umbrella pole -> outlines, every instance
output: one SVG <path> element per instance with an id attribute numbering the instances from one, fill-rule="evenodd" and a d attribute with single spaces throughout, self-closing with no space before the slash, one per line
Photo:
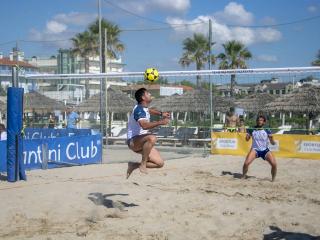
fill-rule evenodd
<path id="1" fill-rule="evenodd" d="M 285 124 L 285 118 L 286 116 L 284 112 L 282 115 L 282 126 L 286 125 Z"/>

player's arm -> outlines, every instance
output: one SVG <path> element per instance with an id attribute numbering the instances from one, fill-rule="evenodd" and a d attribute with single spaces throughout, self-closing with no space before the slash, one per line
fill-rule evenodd
<path id="1" fill-rule="evenodd" d="M 164 118 L 158 121 L 150 122 L 148 120 L 144 119 L 139 119 L 138 122 L 141 127 L 145 130 L 151 129 L 158 126 L 163 125 L 165 125 L 169 123 L 169 119 L 168 118 Z"/>
<path id="2" fill-rule="evenodd" d="M 245 137 L 246 141 L 249 141 L 251 137 L 252 136 L 247 133 L 246 135 L 246 139 Z"/>
<path id="3" fill-rule="evenodd" d="M 170 118 L 170 113 L 168 112 L 163 112 L 158 110 L 154 108 L 149 108 L 149 112 L 151 115 L 155 115 L 163 117 Z"/>
<path id="4" fill-rule="evenodd" d="M 276 145 L 276 142 L 275 142 L 272 134 L 270 129 L 266 129 L 266 131 L 268 135 L 269 140 L 272 145 Z"/>
<path id="5" fill-rule="evenodd" d="M 247 129 L 246 138 L 245 137 L 246 141 L 249 141 L 251 137 L 252 132 L 251 129 Z"/>
<path id="6" fill-rule="evenodd" d="M 274 140 L 273 135 L 269 134 L 271 135 L 268 135 L 268 137 L 270 141 L 270 142 L 272 145 L 276 145 L 276 142 Z"/>

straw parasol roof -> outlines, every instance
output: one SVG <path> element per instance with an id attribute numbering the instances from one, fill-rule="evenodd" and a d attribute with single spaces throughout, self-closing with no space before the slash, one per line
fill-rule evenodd
<path id="1" fill-rule="evenodd" d="M 230 107 L 235 107 L 234 99 L 227 97 L 215 96 L 213 99 L 213 107 L 214 111 L 224 112 L 228 112 L 230 109 Z"/>
<path id="2" fill-rule="evenodd" d="M 175 95 L 159 99 L 155 99 L 151 104 L 151 107 L 155 107 L 161 111 L 182 112 L 208 112 L 210 107 L 209 105 L 210 97 L 210 92 L 202 89 L 194 90 L 186 92 L 182 95 Z M 234 106 L 233 100 L 229 98 L 225 98 L 218 96 L 213 96 L 213 110 L 223 112 L 229 111 L 230 107 Z"/>
<path id="3" fill-rule="evenodd" d="M 125 113 L 130 112 L 135 104 L 135 100 L 129 97 L 124 93 L 122 91 L 111 88 L 108 88 L 108 100 L 107 98 L 108 110 L 109 112 L 120 113 Z M 83 112 L 99 112 L 100 110 L 99 105 L 100 107 L 100 94 L 96 94 L 87 100 L 81 103 L 77 108 L 78 111 Z"/>
<path id="4" fill-rule="evenodd" d="M 320 113 L 320 87 L 310 86 L 312 87 L 302 87 L 290 94 L 284 95 L 276 99 L 272 102 L 266 105 L 265 110 L 272 112 L 285 112 L 308 113 Z"/>
<path id="5" fill-rule="evenodd" d="M 40 113 L 44 112 L 48 112 L 56 110 L 64 110 L 65 108 L 64 104 L 63 103 L 50 98 L 35 91 L 24 94 L 24 111 L 26 112 L 30 112 L 34 111 Z"/>
<path id="6" fill-rule="evenodd" d="M 261 110 L 264 110 L 266 104 L 270 103 L 270 102 L 274 101 L 275 97 L 276 96 L 265 93 L 261 93 L 257 94 L 253 94 L 245 97 L 245 98 L 237 100 L 235 103 L 236 106 L 242 108 L 247 112 L 257 112 Z"/>

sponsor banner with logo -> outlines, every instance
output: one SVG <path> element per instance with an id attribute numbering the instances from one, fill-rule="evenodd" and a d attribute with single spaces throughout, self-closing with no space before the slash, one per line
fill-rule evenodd
<path id="1" fill-rule="evenodd" d="M 86 136 L 91 135 L 91 129 L 73 129 L 69 128 L 63 129 L 40 128 L 25 128 L 24 131 L 24 138 L 27 139 L 34 139 L 53 138 L 59 137 L 76 136 Z"/>
<path id="2" fill-rule="evenodd" d="M 306 135 L 294 135 L 279 134 L 273 135 L 276 145 L 269 144 L 269 149 L 273 152 L 275 156 L 284 157 L 294 158 L 309 159 L 320 159 L 320 136 Z M 216 132 L 212 132 L 212 139 L 211 150 L 212 154 L 239 155 L 246 156 L 251 147 L 252 142 L 251 140 L 247 142 L 245 139 L 246 133 Z"/>
<path id="3" fill-rule="evenodd" d="M 85 136 L 62 137 L 52 138 L 37 139 L 23 140 L 23 159 L 26 169 L 34 169 L 43 168 L 43 160 L 45 156 L 48 160 L 48 167 L 50 168 L 62 164 L 71 164 L 80 165 L 85 164 L 100 163 L 102 158 L 102 143 L 101 134 Z M 6 158 L 7 146 L 6 141 L 0 141 L 0 171 L 5 173 L 7 166 L 7 156 Z"/>

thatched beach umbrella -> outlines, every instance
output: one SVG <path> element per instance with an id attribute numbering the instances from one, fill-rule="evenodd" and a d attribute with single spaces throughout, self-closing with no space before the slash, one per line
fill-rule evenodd
<path id="1" fill-rule="evenodd" d="M 64 104 L 63 103 L 50 98 L 37 92 L 36 93 L 35 91 L 24 94 L 24 111 L 27 112 L 35 112 L 40 113 L 51 112 L 57 110 L 64 110 L 65 108 Z"/>
<path id="2" fill-rule="evenodd" d="M 307 113 L 320 113 L 320 87 L 311 86 L 313 87 L 302 87 L 298 89 L 290 94 L 284 95 L 276 99 L 272 102 L 266 105 L 265 110 L 272 112 L 284 112 Z"/>
<path id="3" fill-rule="evenodd" d="M 108 112 L 117 113 L 125 113 L 130 112 L 135 104 L 135 101 L 124 93 L 122 91 L 111 88 L 108 88 L 107 102 L 108 106 Z M 77 108 L 78 111 L 83 112 L 99 112 L 100 110 L 99 105 L 100 107 L 100 94 L 96 94 L 87 100 L 81 103 Z"/>
<path id="4" fill-rule="evenodd" d="M 175 95 L 163 98 L 156 99 L 151 103 L 151 107 L 155 107 L 162 111 L 179 112 L 190 112 L 201 113 L 210 111 L 209 100 L 210 102 L 210 92 L 206 90 L 193 90 L 187 92 L 182 95 Z M 213 111 L 228 112 L 229 108 L 234 106 L 233 100 L 229 98 L 224 98 L 220 96 L 213 96 Z"/>
<path id="5" fill-rule="evenodd" d="M 253 94 L 245 97 L 245 98 L 237 100 L 235 103 L 236 106 L 242 108 L 247 112 L 254 113 L 256 113 L 260 111 L 263 111 L 266 105 L 267 104 L 271 102 L 275 99 L 275 96 L 265 93 L 261 93 L 259 94 Z"/>
<path id="6" fill-rule="evenodd" d="M 129 113 L 133 108 L 136 102 L 131 98 L 121 91 L 110 87 L 107 91 L 107 108 L 109 114 L 108 117 L 109 134 L 110 134 L 112 122 L 113 120 L 113 114 L 116 113 L 127 113 L 127 117 L 129 117 Z M 83 112 L 89 112 L 96 113 L 100 112 L 100 93 L 93 96 L 80 104 L 77 108 L 78 111 Z M 106 109 L 103 109 L 104 114 L 105 113 Z"/>
<path id="7" fill-rule="evenodd" d="M 196 90 L 189 91 L 181 95 L 176 95 L 156 100 L 151 103 L 151 107 L 155 107 L 160 110 L 163 111 L 176 112 L 177 114 L 176 118 L 178 118 L 180 112 L 185 114 L 184 118 L 186 122 L 187 113 L 197 113 L 198 118 L 204 113 L 210 114 L 210 92 L 206 90 L 200 89 Z M 220 96 L 213 96 L 213 112 L 220 112 L 224 113 L 229 111 L 230 107 L 234 106 L 233 100 L 229 98 L 224 98 Z"/>
<path id="8" fill-rule="evenodd" d="M 308 125 L 309 128 L 312 123 L 312 115 L 320 113 L 320 87 L 311 86 L 307 87 L 302 87 L 289 94 L 281 96 L 265 106 L 265 110 L 271 112 L 277 112 L 284 113 L 282 117 L 284 125 L 285 119 L 285 113 L 299 113 L 307 114 L 309 118 L 310 122 Z"/>

